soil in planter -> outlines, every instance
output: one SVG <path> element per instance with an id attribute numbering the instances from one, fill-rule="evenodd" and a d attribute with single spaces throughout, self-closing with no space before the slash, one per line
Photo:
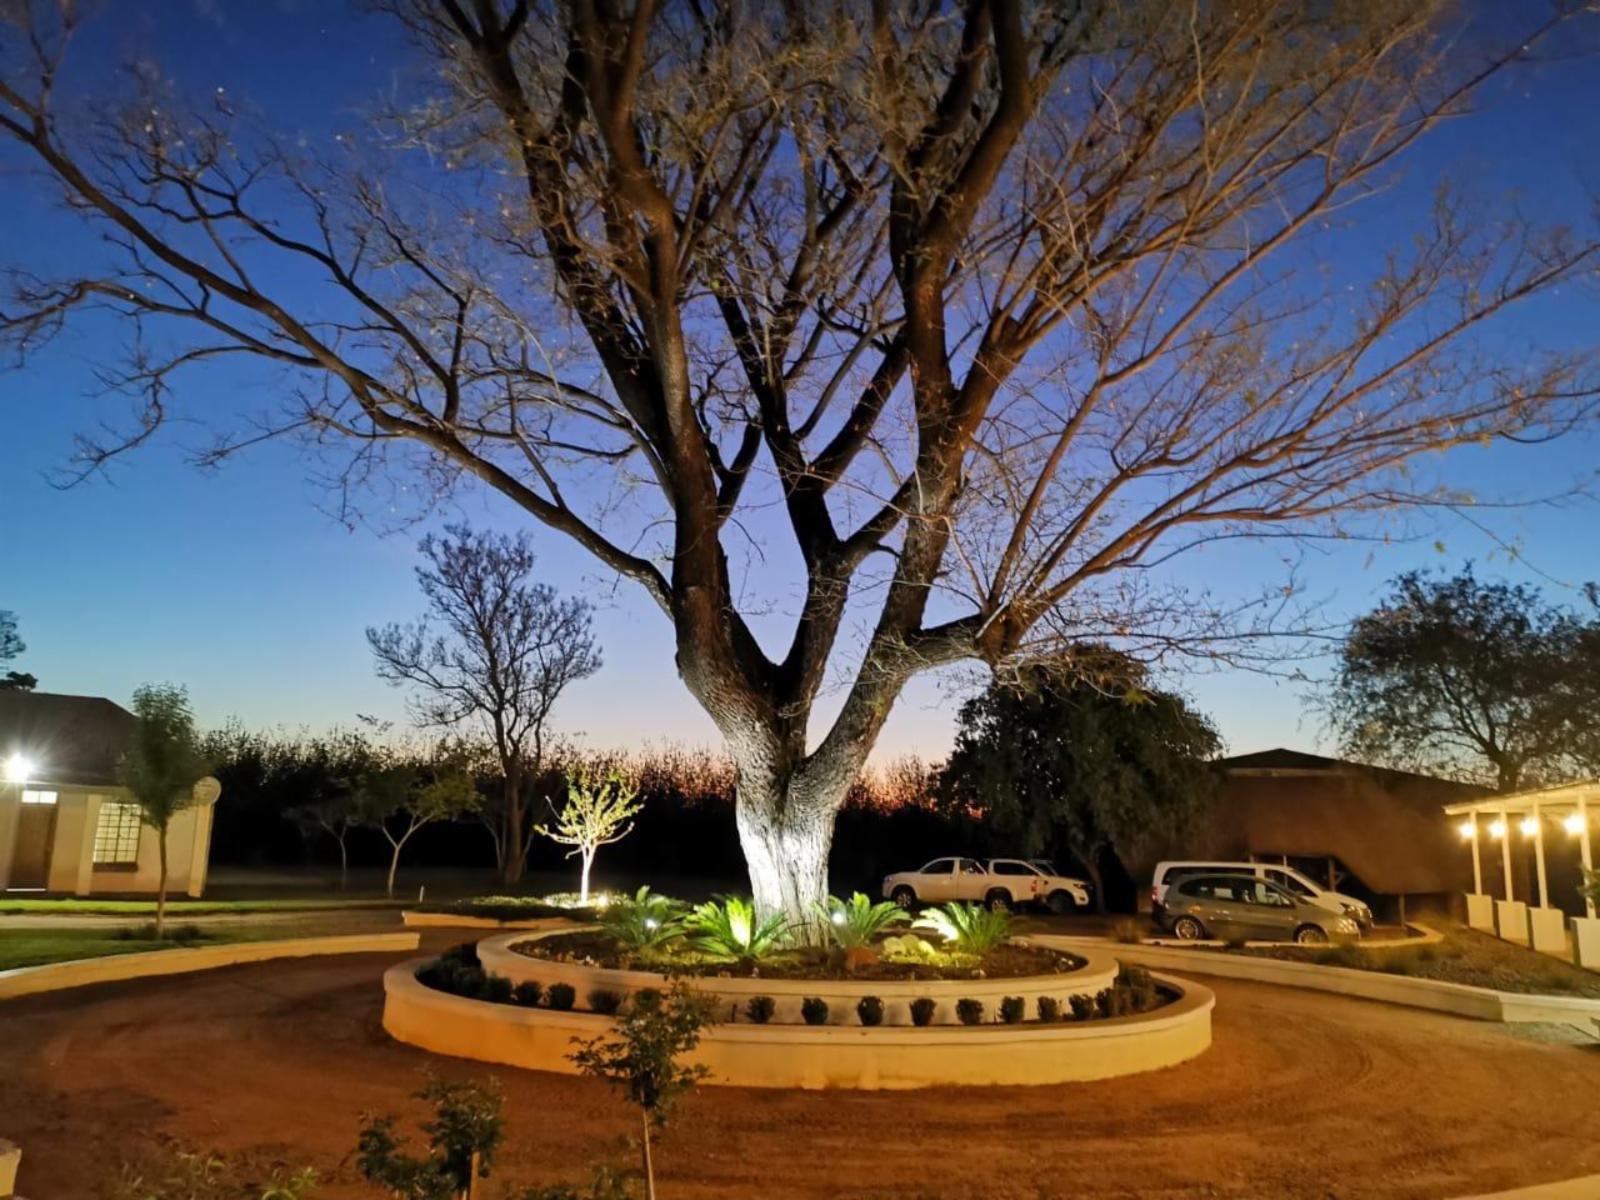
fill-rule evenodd
<path id="1" fill-rule="evenodd" d="M 846 971 L 838 957 L 821 950 L 784 951 L 751 965 L 710 960 L 689 951 L 657 956 L 641 956 L 622 952 L 610 936 L 600 931 L 579 931 L 515 943 L 511 949 L 528 957 L 579 963 L 607 969 L 629 969 L 698 976 L 733 976 L 804 980 L 960 980 L 1040 976 L 1069 973 L 1084 966 L 1083 958 L 1047 949 L 1008 944 L 991 951 L 976 962 L 951 965 L 881 960 Z"/>

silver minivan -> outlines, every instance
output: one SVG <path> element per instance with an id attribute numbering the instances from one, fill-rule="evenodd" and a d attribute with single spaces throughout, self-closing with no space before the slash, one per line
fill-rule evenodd
<path id="1" fill-rule="evenodd" d="M 1183 940 L 1216 939 L 1226 941 L 1291 941 L 1302 944 L 1319 944 L 1356 938 L 1361 933 L 1355 919 L 1329 910 L 1265 880 L 1234 874 L 1183 875 L 1170 884 L 1157 920 L 1172 935 Z"/>
<path id="2" fill-rule="evenodd" d="M 1237 874 L 1265 880 L 1294 894 L 1297 898 L 1319 906 L 1333 913 L 1347 915 L 1357 922 L 1364 934 L 1372 929 L 1374 920 L 1370 907 L 1358 898 L 1320 886 L 1292 867 L 1273 863 L 1233 861 L 1170 860 L 1158 863 L 1153 871 L 1150 893 L 1152 912 L 1159 922 L 1168 886 L 1180 876 L 1203 874 Z"/>

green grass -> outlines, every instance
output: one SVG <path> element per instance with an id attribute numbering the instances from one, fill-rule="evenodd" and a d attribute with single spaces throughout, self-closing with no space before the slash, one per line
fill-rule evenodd
<path id="1" fill-rule="evenodd" d="M 180 945 L 203 946 L 261 940 L 293 935 L 266 932 L 256 927 L 244 926 L 217 926 L 206 929 L 203 939 L 181 943 L 170 940 L 159 943 L 142 937 L 116 936 L 113 932 L 97 930 L 0 931 L 0 971 L 50 963 L 173 948 Z M 169 925 L 169 932 L 178 927 Z"/>
<path id="2" fill-rule="evenodd" d="M 336 895 L 316 898 L 270 899 L 221 901 L 207 900 L 168 900 L 167 913 L 174 915 L 211 915 L 237 913 L 310 911 L 357 907 L 367 908 L 400 907 L 406 902 L 399 899 L 353 899 Z M 90 915 L 109 916 L 154 915 L 156 905 L 154 900 L 112 900 L 93 898 L 24 899 L 5 897 L 0 899 L 0 915 Z"/>

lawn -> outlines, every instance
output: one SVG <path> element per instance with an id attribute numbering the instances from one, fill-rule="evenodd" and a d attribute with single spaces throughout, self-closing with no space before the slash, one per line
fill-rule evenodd
<path id="1" fill-rule="evenodd" d="M 312 911 L 332 909 L 401 907 L 405 902 L 399 899 L 354 899 L 336 893 L 322 896 L 245 900 L 168 900 L 168 913 L 179 916 L 218 915 L 236 913 Z M 154 900 L 116 900 L 93 898 L 24 899 L 7 896 L 0 899 L 0 915 L 40 914 L 45 915 L 102 916 L 154 915 L 156 905 Z"/>
<path id="2" fill-rule="evenodd" d="M 0 971 L 50 963 L 188 946 L 204 946 L 296 936 L 292 931 L 258 926 L 212 926 L 204 930 L 202 936 L 194 937 L 195 930 L 185 930 L 179 922 L 168 927 L 169 939 L 159 943 L 147 936 L 147 930 L 118 930 L 0 930 Z M 181 941 L 173 936 L 180 933 L 184 935 Z"/>

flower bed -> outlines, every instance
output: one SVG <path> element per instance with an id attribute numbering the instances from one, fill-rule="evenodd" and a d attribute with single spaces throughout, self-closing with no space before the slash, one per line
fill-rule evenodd
<path id="1" fill-rule="evenodd" d="M 1054 1020 L 1040 1021 L 1038 1000 L 1004 995 L 983 1004 L 983 1018 L 971 1026 L 955 1024 L 955 1012 L 985 981 L 888 982 L 873 987 L 886 996 L 891 988 L 949 989 L 949 999 L 934 1002 L 948 1019 L 926 1029 L 889 1021 L 896 1004 L 884 1001 L 884 1025 L 866 1025 L 856 1007 L 829 1006 L 840 1019 L 821 1024 L 751 1022 L 739 1003 L 721 1005 L 723 1021 L 707 1029 L 693 1057 L 710 1071 L 710 1083 L 759 1087 L 911 1088 L 938 1085 L 1041 1084 L 1100 1079 L 1170 1066 L 1201 1054 L 1210 1044 L 1213 997 L 1204 986 L 1153 975 L 1148 984 L 1164 1003 L 1149 1011 L 1106 1016 L 1096 1003 L 1095 1015 L 1076 1021 L 1057 1006 Z M 394 1038 L 438 1053 L 534 1069 L 571 1073 L 571 1039 L 602 1034 L 612 1018 L 592 1007 L 597 991 L 606 996 L 605 1004 L 627 1002 L 613 987 L 584 992 L 572 983 L 541 983 L 536 1004 L 516 1004 L 517 984 L 492 974 L 497 961 L 536 962 L 496 944 L 512 940 L 501 936 L 481 945 L 476 971 L 485 996 L 503 999 L 509 986 L 511 1002 L 486 1002 L 424 985 L 431 963 L 419 959 L 392 967 L 385 975 L 384 1027 Z M 718 997 L 729 1002 L 729 987 L 757 981 L 771 991 L 805 983 L 716 979 Z M 591 972 L 599 982 L 626 973 L 547 962 L 542 965 Z M 1023 1018 L 1010 1023 L 993 1018 L 1016 1010 L 1020 1000 Z M 1108 961 L 1106 976 L 1116 978 L 1116 962 Z M 666 982 L 661 976 L 645 976 L 656 987 Z M 523 979 L 523 998 L 535 995 Z M 1017 986 L 1018 980 L 1003 980 L 997 987 Z M 1096 969 L 1092 956 L 1083 971 Z"/>

